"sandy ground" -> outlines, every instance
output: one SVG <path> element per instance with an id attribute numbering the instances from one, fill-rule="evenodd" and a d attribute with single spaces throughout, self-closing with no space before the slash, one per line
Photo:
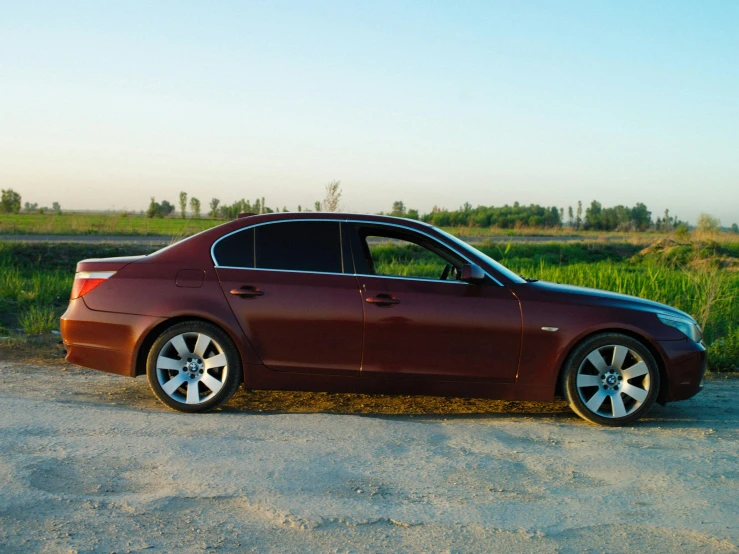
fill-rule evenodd
<path id="1" fill-rule="evenodd" d="M 739 380 L 711 381 L 696 399 L 653 409 L 646 421 L 627 429 L 606 429 L 583 423 L 563 405 L 410 398 L 240 392 L 224 410 L 202 416 L 171 413 L 153 399 L 144 378 L 133 380 L 61 365 L 0 362 L 0 552 L 383 552 L 735 552 L 739 543 Z"/>

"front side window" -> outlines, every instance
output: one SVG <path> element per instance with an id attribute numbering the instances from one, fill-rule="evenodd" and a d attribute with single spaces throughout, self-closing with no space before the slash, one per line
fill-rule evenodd
<path id="1" fill-rule="evenodd" d="M 438 232 L 444 235 L 462 250 L 481 258 L 512 282 L 520 284 L 527 281 L 484 253 L 480 251 L 458 238 L 439 228 L 433 228 Z"/>
<path id="2" fill-rule="evenodd" d="M 463 262 L 450 252 L 445 250 L 438 245 L 407 233 L 381 230 L 373 228 L 359 230 L 360 244 L 364 259 L 364 273 L 385 276 L 409 277 L 436 280 L 458 280 Z"/>

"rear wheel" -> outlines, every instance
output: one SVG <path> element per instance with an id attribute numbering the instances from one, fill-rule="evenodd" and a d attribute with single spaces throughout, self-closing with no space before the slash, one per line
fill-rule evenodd
<path id="1" fill-rule="evenodd" d="M 218 407 L 230 399 L 240 384 L 242 370 L 238 351 L 228 335 L 220 328 L 210 323 L 199 321 L 189 321 L 175 324 L 160 335 L 150 349 L 147 361 L 147 375 L 150 386 L 158 399 L 171 408 L 185 412 L 204 412 Z"/>
<path id="2" fill-rule="evenodd" d="M 656 400 L 660 383 L 658 365 L 650 352 L 642 343 L 631 337 L 616 333 L 608 333 L 591 337 L 578 346 L 569 358 L 563 376 L 563 390 L 571 408 L 584 419 L 597 424 L 612 426 L 628 425 L 646 414 Z"/>

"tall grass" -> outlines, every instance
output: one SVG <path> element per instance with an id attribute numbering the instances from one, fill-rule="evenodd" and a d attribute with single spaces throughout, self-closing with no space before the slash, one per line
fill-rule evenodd
<path id="1" fill-rule="evenodd" d="M 427 255 L 426 251 L 417 245 L 398 246 L 393 244 L 375 244 L 370 246 L 372 257 L 375 262 L 375 273 L 382 275 L 398 275 L 412 277 L 439 278 L 446 264 L 440 258 Z"/>
<path id="2" fill-rule="evenodd" d="M 44 333 L 58 328 L 59 318 L 67 306 L 72 285 L 76 262 L 84 258 L 121 255 L 128 250 L 134 253 L 146 253 L 151 250 L 140 246 L 87 245 L 71 244 L 29 244 L 0 242 L 0 328 L 11 330 L 20 328 L 31 334 Z"/>
<path id="3" fill-rule="evenodd" d="M 599 249 L 594 245 L 586 243 L 577 244 L 549 244 L 483 245 L 481 250 L 498 259 L 516 273 L 547 281 L 599 289 L 640 297 L 673 306 L 693 316 L 702 325 L 709 348 L 709 367 L 716 371 L 724 371 L 739 367 L 739 273 L 722 269 L 718 263 L 703 263 L 682 266 L 671 263 L 656 263 L 647 257 L 634 255 L 634 249 L 628 245 L 615 245 L 611 248 Z M 416 247 L 403 248 L 392 244 L 383 244 L 371 247 L 377 273 L 392 275 L 439 277 L 445 265 L 442 260 Z M 734 252 L 734 245 L 727 244 L 722 255 Z M 619 259 L 618 252 L 626 254 Z"/>
<path id="4" fill-rule="evenodd" d="M 33 305 L 19 316 L 18 321 L 27 334 L 35 335 L 45 333 L 57 328 L 59 324 L 59 317 L 54 309 L 49 306 L 45 306 Z"/>
<path id="5" fill-rule="evenodd" d="M 739 371 L 739 326 L 732 325 L 728 328 L 727 332 L 712 342 L 709 352 L 709 359 L 711 370 L 722 372 L 727 371 Z"/>
<path id="6" fill-rule="evenodd" d="M 600 289 L 636 296 L 673 306 L 693 316 L 702 326 L 709 339 L 725 331 L 734 319 L 738 319 L 735 310 L 739 285 L 739 276 L 714 268 L 686 269 L 675 269 L 649 264 L 638 265 L 610 262 L 599 262 L 591 264 L 577 264 L 558 266 L 517 263 L 509 266 L 512 270 L 524 275 L 548 281 Z"/>
<path id="7" fill-rule="evenodd" d="M 677 265 L 659 258 L 652 259 L 634 254 L 634 246 L 621 244 L 598 245 L 598 243 L 497 245 L 490 243 L 481 248 L 519 274 L 544 280 L 607 290 L 636 296 L 674 306 L 690 314 L 702 324 L 709 347 L 709 367 L 715 370 L 736 369 L 739 365 L 739 272 L 723 269 L 716 263 Z M 31 332 L 45 332 L 55 327 L 68 302 L 76 262 L 84 258 L 149 253 L 153 248 L 137 246 L 50 244 L 26 245 L 0 242 L 0 328 L 12 329 L 22 327 Z M 389 243 L 371 245 L 377 272 L 381 274 L 439 278 L 445 266 L 443 260 L 416 246 L 404 247 Z M 727 244 L 719 254 L 725 258 L 739 252 L 737 244 Z"/>
<path id="8" fill-rule="evenodd" d="M 26 271 L 0 264 L 0 326 L 13 329 L 19 327 L 31 334 L 37 334 L 58 328 L 60 317 L 68 300 L 73 280 L 73 273 L 54 270 L 35 272 Z"/>
<path id="9" fill-rule="evenodd" d="M 736 313 L 737 293 L 739 289 L 739 275 L 709 268 L 697 270 L 674 269 L 648 264 L 640 265 L 612 262 L 580 263 L 568 265 L 548 265 L 542 261 L 538 264 L 517 261 L 506 265 L 513 271 L 525 276 L 552 282 L 605 290 L 639 297 L 673 306 L 693 316 L 701 325 L 709 340 L 723 333 L 734 320 L 739 320 Z M 378 274 L 426 277 L 435 278 L 440 276 L 445 264 L 440 260 L 414 259 L 402 254 L 391 255 L 386 249 L 375 267 Z"/>
<path id="10" fill-rule="evenodd" d="M 0 302 L 10 303 L 20 308 L 32 305 L 49 305 L 57 303 L 62 300 L 68 299 L 73 279 L 73 273 L 54 270 L 36 272 L 26 271 L 17 268 L 0 265 Z"/>

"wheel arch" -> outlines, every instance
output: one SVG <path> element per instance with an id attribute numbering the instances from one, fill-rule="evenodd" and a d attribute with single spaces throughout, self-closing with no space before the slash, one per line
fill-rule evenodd
<path id="1" fill-rule="evenodd" d="M 165 320 L 160 322 L 149 330 L 141 341 L 135 354 L 134 377 L 146 374 L 146 366 L 148 354 L 151 347 L 160 335 L 167 329 L 179 323 L 188 321 L 203 322 L 214 325 L 220 329 L 231 339 L 239 354 L 243 370 L 240 376 L 242 382 L 244 379 L 244 373 L 246 366 L 244 355 L 239 340 L 222 324 L 212 319 L 193 314 L 183 314 Z"/>
<path id="2" fill-rule="evenodd" d="M 595 330 L 581 337 L 570 345 L 558 369 L 555 384 L 555 396 L 563 396 L 562 383 L 562 376 L 574 352 L 581 343 L 597 335 L 613 333 L 621 334 L 627 336 L 636 340 L 648 349 L 657 363 L 660 379 L 660 386 L 657 397 L 657 402 L 662 405 L 666 404 L 669 394 L 669 384 L 666 364 L 663 355 L 657 347 L 645 336 L 630 329 L 613 327 Z"/>

